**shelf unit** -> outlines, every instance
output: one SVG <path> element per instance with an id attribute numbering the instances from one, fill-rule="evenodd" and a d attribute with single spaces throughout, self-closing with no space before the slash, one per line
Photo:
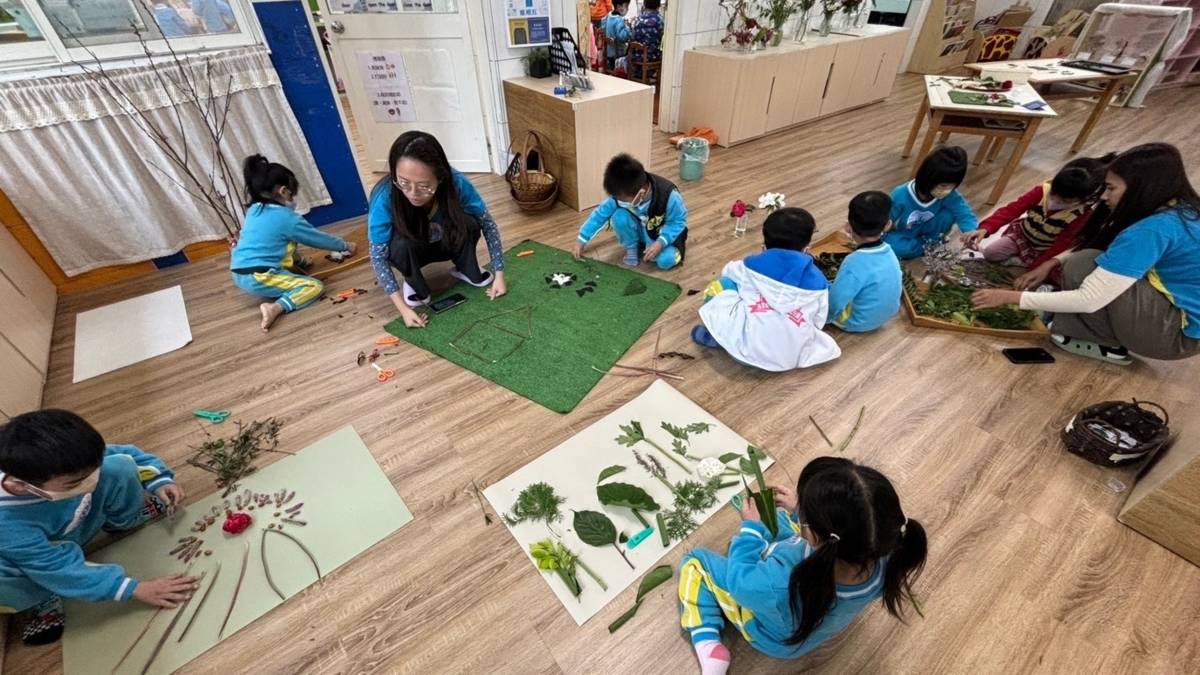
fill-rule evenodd
<path id="1" fill-rule="evenodd" d="M 1193 13 L 1192 20 L 1186 40 L 1176 55 L 1165 58 L 1166 71 L 1156 88 L 1168 88 L 1200 84 L 1200 0 L 1141 0 L 1148 4 L 1175 7 L 1190 7 Z"/>
<path id="2" fill-rule="evenodd" d="M 925 74 L 938 74 L 961 66 L 965 63 L 975 35 L 974 31 L 976 0 L 930 0 L 930 6 L 920 30 L 919 37 L 908 66 L 908 71 Z"/>

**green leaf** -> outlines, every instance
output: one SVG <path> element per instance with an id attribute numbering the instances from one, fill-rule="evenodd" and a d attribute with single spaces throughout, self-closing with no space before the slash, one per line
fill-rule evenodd
<path id="1" fill-rule="evenodd" d="M 686 431 L 691 434 L 708 433 L 714 426 L 708 423 L 699 422 L 690 424 L 686 427 Z"/>
<path id="2" fill-rule="evenodd" d="M 621 465 L 613 465 L 604 469 L 598 476 L 597 483 L 599 483 L 610 477 L 626 470 L 626 467 Z"/>
<path id="3" fill-rule="evenodd" d="M 688 440 L 688 431 L 684 428 L 673 425 L 667 422 L 662 422 L 661 427 L 663 430 L 677 439 L 685 441 Z"/>
<path id="4" fill-rule="evenodd" d="M 678 438 L 674 438 L 672 444 L 672 449 L 676 454 L 687 456 L 688 447 L 686 443 Z"/>
<path id="5" fill-rule="evenodd" d="M 764 451 L 757 447 L 749 444 L 747 449 L 749 456 L 760 461 L 767 459 L 767 456 Z"/>
<path id="6" fill-rule="evenodd" d="M 738 452 L 730 452 L 721 455 L 718 459 L 721 463 L 726 464 L 736 459 L 742 458 L 742 454 Z"/>
<path id="7" fill-rule="evenodd" d="M 624 544 L 629 541 L 629 537 L 623 532 L 619 533 L 618 542 Z"/>
<path id="8" fill-rule="evenodd" d="M 660 534 L 660 537 L 663 547 L 669 547 L 671 541 L 668 535 L 662 512 L 656 513 L 656 522 L 657 528 Z"/>
<path id="9" fill-rule="evenodd" d="M 608 631 L 612 634 L 620 628 L 634 616 L 640 607 L 640 600 L 615 620 L 609 624 Z"/>
<path id="10" fill-rule="evenodd" d="M 654 569 L 643 578 L 639 586 L 636 598 L 636 602 L 640 603 L 645 596 L 652 590 L 672 578 L 673 574 L 673 568 L 669 565 L 660 565 Z"/>
<path id="11" fill-rule="evenodd" d="M 613 482 L 597 486 L 597 495 L 600 503 L 606 506 L 614 506 L 627 508 L 640 511 L 651 512 L 660 510 L 660 505 L 643 489 L 634 485 L 618 482 Z"/>
<path id="12" fill-rule="evenodd" d="M 750 460 L 743 456 L 739 461 L 739 469 L 743 474 L 753 476 L 755 473 L 755 466 Z"/>
<path id="13" fill-rule="evenodd" d="M 589 545 L 596 547 L 611 545 L 617 540 L 617 531 L 611 520 L 602 513 L 587 510 L 574 512 L 573 527 L 580 540 Z"/>
<path id="14" fill-rule="evenodd" d="M 635 420 L 626 425 L 618 425 L 623 434 L 614 440 L 622 446 L 631 447 L 645 438 L 640 422 Z"/>

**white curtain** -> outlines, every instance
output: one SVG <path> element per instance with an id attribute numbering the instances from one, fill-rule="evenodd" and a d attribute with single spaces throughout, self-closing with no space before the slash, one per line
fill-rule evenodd
<path id="1" fill-rule="evenodd" d="M 211 135 L 198 110 L 184 103 L 189 96 L 184 83 L 193 82 L 202 101 L 210 101 L 218 112 L 228 103 L 228 121 L 221 144 L 221 155 L 234 174 L 224 187 L 241 201 L 241 160 L 257 152 L 294 170 L 301 184 L 297 207 L 302 211 L 332 201 L 264 49 L 255 47 L 190 58 L 182 69 L 172 62 L 161 63 L 157 73 L 150 65 L 109 71 L 110 79 L 125 95 L 113 96 L 114 88 L 94 72 L 55 78 L 0 83 L 0 185 L 66 274 L 72 276 L 100 267 L 146 260 L 175 253 L 190 243 L 223 239 L 227 233 L 216 213 L 196 198 L 183 170 L 140 128 L 134 109 L 141 111 L 180 148 L 180 130 L 190 149 L 187 165 L 208 175 L 214 168 Z"/>

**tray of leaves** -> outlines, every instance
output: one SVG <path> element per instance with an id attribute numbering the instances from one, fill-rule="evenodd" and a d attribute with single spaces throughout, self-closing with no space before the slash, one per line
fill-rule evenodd
<path id="1" fill-rule="evenodd" d="M 932 285 L 919 281 L 907 271 L 903 278 L 904 286 L 903 305 L 913 325 L 922 327 L 1027 340 L 1044 340 L 1050 332 L 1036 313 L 1010 306 L 979 310 L 973 309 L 971 301 L 973 289 L 959 285 L 940 281 Z"/>
<path id="2" fill-rule="evenodd" d="M 964 260 L 953 265 L 942 273 L 942 280 L 972 289 L 995 288 L 1012 289 L 1015 276 L 1011 269 L 1003 265 L 982 260 Z"/>

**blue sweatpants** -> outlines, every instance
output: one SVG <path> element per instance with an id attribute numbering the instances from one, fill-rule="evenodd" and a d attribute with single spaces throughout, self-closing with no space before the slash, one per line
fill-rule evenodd
<path id="1" fill-rule="evenodd" d="M 613 215 L 610 221 L 619 243 L 626 249 L 631 249 L 636 247 L 640 244 L 646 247 L 651 246 L 654 242 L 646 228 L 641 221 L 626 209 L 618 209 Z M 656 265 L 663 270 L 671 269 L 681 262 L 682 255 L 676 246 L 665 246 L 655 260 Z"/>
<path id="2" fill-rule="evenodd" d="M 285 312 L 291 312 L 309 305 L 320 297 L 324 287 L 321 281 L 309 276 L 299 275 L 283 269 L 273 269 L 269 271 L 244 274 L 232 273 L 233 282 L 240 288 L 252 294 L 275 300 L 284 308 Z"/>

